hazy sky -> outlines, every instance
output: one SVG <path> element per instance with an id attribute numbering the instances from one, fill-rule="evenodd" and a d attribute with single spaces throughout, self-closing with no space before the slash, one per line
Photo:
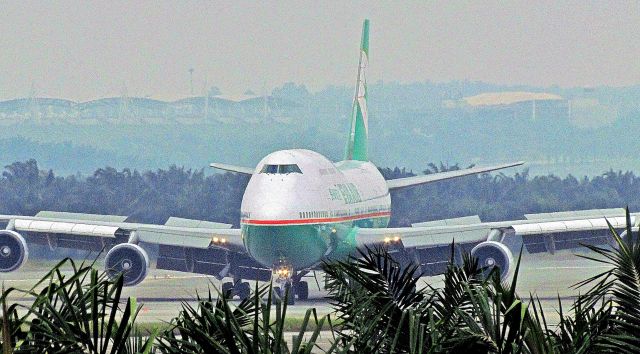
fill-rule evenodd
<path id="1" fill-rule="evenodd" d="M 0 1 L 0 99 L 28 96 L 33 86 L 37 95 L 82 100 L 122 94 L 124 87 L 130 96 L 189 95 L 189 68 L 194 68 L 195 93 L 202 93 L 205 82 L 218 86 L 225 94 L 240 94 L 249 89 L 263 93 L 287 81 L 302 83 L 314 91 L 330 84 L 351 84 L 355 79 L 361 21 L 366 17 L 371 18 L 371 33 L 369 82 L 378 80 L 406 82 L 422 81 L 479 80 L 495 83 L 572 86 L 595 85 L 631 85 L 640 83 L 640 2 L 577 1 L 573 2 L 389 2 L 374 6 L 363 2 L 339 1 L 282 2 L 144 1 L 130 2 L 38 1 Z"/>

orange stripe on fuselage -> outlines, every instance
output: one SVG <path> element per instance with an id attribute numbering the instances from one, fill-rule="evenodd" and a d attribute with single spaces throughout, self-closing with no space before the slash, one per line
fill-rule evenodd
<path id="1" fill-rule="evenodd" d="M 258 225 L 272 225 L 276 226 L 298 224 L 332 223 L 335 222 L 351 221 L 356 220 L 371 218 L 387 217 L 391 215 L 391 212 L 388 211 L 384 212 L 380 212 L 341 217 L 323 218 L 296 219 L 280 220 L 268 220 L 246 219 L 242 219 L 241 224 Z"/>

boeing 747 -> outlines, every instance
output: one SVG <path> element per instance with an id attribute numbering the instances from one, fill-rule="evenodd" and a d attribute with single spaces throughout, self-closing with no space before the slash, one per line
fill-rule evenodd
<path id="1" fill-rule="evenodd" d="M 580 243 L 602 243 L 608 241 L 608 220 L 616 229 L 625 226 L 624 210 L 614 209 L 527 215 L 525 220 L 484 223 L 476 216 L 415 224 L 411 227 L 387 228 L 392 211 L 390 191 L 443 180 L 498 170 L 523 164 L 518 162 L 486 167 L 479 167 L 391 180 L 385 180 L 368 156 L 368 122 L 366 73 L 369 57 L 369 21 L 364 21 L 356 86 L 345 157 L 344 161 L 334 162 L 316 152 L 299 149 L 277 151 L 265 156 L 254 169 L 213 162 L 212 167 L 251 176 L 242 198 L 240 228 L 236 229 L 227 224 L 171 217 L 164 225 L 129 223 L 124 216 L 100 215 L 43 211 L 34 216 L 0 215 L 7 227 L 0 231 L 0 272 L 11 272 L 26 262 L 30 243 L 79 249 L 106 250 L 105 266 L 109 275 L 123 274 L 125 285 L 136 285 L 145 279 L 150 263 L 144 244 L 158 244 L 159 252 L 156 268 L 211 275 L 232 280 L 223 283 L 223 292 L 243 298 L 249 296 L 250 286 L 246 280 L 275 280 L 292 289 L 298 299 L 308 298 L 308 285 L 302 278 L 320 266 L 323 260 L 344 258 L 363 246 L 384 245 L 403 263 L 418 265 L 423 275 L 439 274 L 444 270 L 451 254 L 449 246 L 453 241 L 471 252 L 486 267 L 500 267 L 503 275 L 508 275 L 513 265 L 512 253 L 507 245 L 518 236 L 530 252 L 554 252 L 559 249 L 576 247 Z"/>

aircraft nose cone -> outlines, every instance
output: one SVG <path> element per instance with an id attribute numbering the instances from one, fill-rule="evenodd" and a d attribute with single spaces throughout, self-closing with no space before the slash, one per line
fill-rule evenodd
<path id="1" fill-rule="evenodd" d="M 242 225 L 243 230 L 245 245 L 250 255 L 260 263 L 266 267 L 270 267 L 283 260 L 290 264 L 297 270 L 303 269 L 318 263 L 325 254 L 329 246 L 329 240 L 321 235 L 317 226 L 311 225 Z"/>

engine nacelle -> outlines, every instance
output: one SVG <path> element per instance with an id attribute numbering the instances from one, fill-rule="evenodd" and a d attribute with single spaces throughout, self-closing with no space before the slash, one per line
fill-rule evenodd
<path id="1" fill-rule="evenodd" d="M 149 258 L 147 253 L 144 249 L 137 245 L 128 243 L 123 243 L 117 245 L 110 249 L 105 258 L 105 267 L 108 276 L 113 279 L 123 273 L 123 284 L 126 286 L 133 286 L 139 284 L 146 277 L 149 265 Z"/>
<path id="2" fill-rule="evenodd" d="M 501 279 L 504 280 L 510 277 L 513 270 L 513 264 L 514 262 L 512 253 L 507 246 L 502 243 L 495 241 L 486 241 L 477 245 L 472 249 L 471 254 L 474 257 L 478 259 L 479 265 L 480 267 L 485 269 L 484 273 L 485 275 L 489 273 L 493 267 L 498 267 L 500 270 Z"/>
<path id="3" fill-rule="evenodd" d="M 0 230 L 0 272 L 10 272 L 18 269 L 28 260 L 28 248 L 25 240 L 18 232 L 11 230 Z"/>

